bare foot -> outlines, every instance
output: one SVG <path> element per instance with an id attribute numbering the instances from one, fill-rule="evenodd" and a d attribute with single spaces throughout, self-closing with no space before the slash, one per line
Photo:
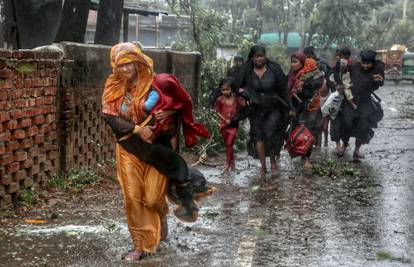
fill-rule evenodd
<path id="1" fill-rule="evenodd" d="M 278 170 L 278 166 L 275 162 L 274 164 L 271 164 L 271 173 L 276 173 Z"/>
<path id="2" fill-rule="evenodd" d="M 265 168 L 260 168 L 259 172 L 260 176 L 261 177 L 265 177 L 267 172 Z"/>
<path id="3" fill-rule="evenodd" d="M 304 166 L 303 164 L 304 169 L 307 169 L 308 170 L 312 168 L 312 164 L 310 160 L 308 158 L 304 160 Z"/>

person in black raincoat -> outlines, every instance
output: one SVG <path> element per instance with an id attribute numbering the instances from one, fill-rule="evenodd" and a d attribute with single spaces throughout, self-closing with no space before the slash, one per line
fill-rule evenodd
<path id="1" fill-rule="evenodd" d="M 240 112 L 241 116 L 248 116 L 250 120 L 250 129 L 251 137 L 261 163 L 260 174 L 263 177 L 267 171 L 265 161 L 266 155 L 270 156 L 271 171 L 276 172 L 278 168 L 275 157 L 279 155 L 283 145 L 285 132 L 288 124 L 288 116 L 289 110 L 293 110 L 288 94 L 287 83 L 287 79 L 279 64 L 266 58 L 266 52 L 264 47 L 260 45 L 253 45 L 248 56 L 248 60 L 244 65 L 240 75 L 240 80 L 236 85 L 241 96 L 246 98 L 250 105 L 245 109 Z"/>
<path id="2" fill-rule="evenodd" d="M 343 120 L 345 132 L 345 140 L 355 136 L 355 148 L 353 154 L 354 161 L 359 161 L 363 156 L 360 152 L 360 147 L 364 144 L 368 144 L 374 135 L 373 128 L 376 128 L 379 121 L 382 117 L 382 110 L 378 102 L 378 98 L 374 93 L 378 88 L 384 84 L 384 63 L 376 59 L 376 52 L 369 49 L 365 49 L 360 52 L 360 61 L 351 65 L 350 70 L 350 75 L 352 83 L 352 92 L 356 106 L 357 106 L 355 110 L 348 101 L 344 101 L 343 110 Z"/>

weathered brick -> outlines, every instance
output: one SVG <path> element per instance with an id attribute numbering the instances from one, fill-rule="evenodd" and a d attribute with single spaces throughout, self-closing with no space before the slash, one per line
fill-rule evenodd
<path id="1" fill-rule="evenodd" d="M 6 191 L 4 186 L 0 184 L 0 198 L 1 198 L 6 195 Z"/>
<path id="2" fill-rule="evenodd" d="M 15 156 L 14 160 L 17 161 L 25 161 L 28 157 L 27 152 L 23 150 L 19 150 L 21 151 L 16 151 L 14 155 Z"/>
<path id="3" fill-rule="evenodd" d="M 11 184 L 7 186 L 7 194 L 10 194 L 18 192 L 18 191 L 20 187 L 19 188 L 19 183 L 15 182 L 11 183 Z"/>
<path id="4" fill-rule="evenodd" d="M 27 98 L 32 96 L 32 93 L 33 89 L 28 89 L 26 88 L 22 90 L 23 92 L 22 97 Z"/>
<path id="5" fill-rule="evenodd" d="M 33 179 L 27 177 L 27 178 L 24 179 L 24 183 L 23 183 L 25 188 L 27 188 L 33 185 L 34 182 Z"/>
<path id="6" fill-rule="evenodd" d="M 43 115 L 39 115 L 34 118 L 34 123 L 37 124 L 41 124 L 45 123 L 45 117 Z"/>
<path id="7" fill-rule="evenodd" d="M 10 132 L 2 132 L 4 133 L 0 133 L 0 142 L 3 142 L 10 141 L 11 137 L 11 136 Z"/>
<path id="8" fill-rule="evenodd" d="M 39 128 L 37 126 L 33 126 L 29 128 L 26 131 L 26 135 L 31 137 L 37 135 L 39 132 Z"/>
<path id="9" fill-rule="evenodd" d="M 44 79 L 35 78 L 33 79 L 32 80 L 32 86 L 35 87 L 43 87 L 44 85 Z"/>
<path id="10" fill-rule="evenodd" d="M 35 98 L 35 104 L 38 106 L 44 105 L 45 101 L 45 97 L 37 97 L 39 98 Z"/>
<path id="11" fill-rule="evenodd" d="M 51 131 L 45 134 L 45 140 L 50 141 L 56 140 L 57 138 L 57 132 L 55 131 Z"/>
<path id="12" fill-rule="evenodd" d="M 46 151 L 50 151 L 55 149 L 55 146 L 52 142 L 46 141 L 45 142 L 43 145 L 43 149 Z"/>
<path id="13" fill-rule="evenodd" d="M 22 98 L 24 94 L 24 90 L 22 89 L 15 89 L 9 92 L 9 98 L 12 99 L 17 99 Z"/>
<path id="14" fill-rule="evenodd" d="M 38 97 L 43 95 L 43 89 L 41 88 L 36 88 L 32 90 L 32 96 L 34 97 Z"/>
<path id="15" fill-rule="evenodd" d="M 10 94 L 6 91 L 2 90 L 1 92 L 0 90 L 0 101 L 4 101 L 8 99 L 9 95 Z"/>
<path id="16" fill-rule="evenodd" d="M 13 132 L 13 137 L 18 140 L 23 139 L 27 136 L 26 135 L 25 131 L 21 129 L 18 129 Z"/>
<path id="17" fill-rule="evenodd" d="M 20 170 L 18 171 L 17 171 L 14 177 L 16 181 L 20 181 L 26 178 L 27 176 L 27 174 L 25 170 Z"/>
<path id="18" fill-rule="evenodd" d="M 2 111 L 7 110 L 8 110 L 9 104 L 8 106 L 8 101 L 0 101 L 0 110 L 4 110 Z"/>
<path id="19" fill-rule="evenodd" d="M 29 159 L 25 160 L 22 164 L 22 167 L 26 169 L 31 168 L 34 164 L 34 163 L 33 159 Z"/>
<path id="20" fill-rule="evenodd" d="M 53 96 L 49 96 L 45 98 L 45 104 L 48 104 L 49 105 L 54 103 L 55 101 L 55 97 Z"/>
<path id="21" fill-rule="evenodd" d="M 41 165 L 42 168 L 40 168 L 44 171 L 48 171 L 51 170 L 52 166 L 52 162 L 49 160 L 45 160 L 47 161 L 44 161 Z"/>
<path id="22" fill-rule="evenodd" d="M 8 69 L 0 69 L 0 79 L 9 79 L 13 78 L 13 71 Z"/>
<path id="23" fill-rule="evenodd" d="M 59 155 L 58 151 L 50 151 L 49 150 L 48 155 L 47 157 L 52 160 L 55 159 L 57 159 Z"/>
<path id="24" fill-rule="evenodd" d="M 44 124 L 39 127 L 39 132 L 45 134 L 43 133 L 47 133 L 51 130 L 51 126 L 47 124 Z"/>
<path id="25" fill-rule="evenodd" d="M 15 83 L 15 87 L 19 89 L 22 89 L 24 86 L 24 80 L 22 79 L 16 79 Z"/>
<path id="26" fill-rule="evenodd" d="M 14 161 L 14 157 L 13 153 L 5 153 L 0 156 L 0 160 L 2 165 L 6 165 L 12 163 Z"/>
<path id="27" fill-rule="evenodd" d="M 12 201 L 12 199 L 11 195 L 7 194 L 1 198 L 0 201 L 0 207 L 6 207 L 10 205 L 11 205 Z"/>
<path id="28" fill-rule="evenodd" d="M 55 114 L 49 114 L 47 115 L 46 116 L 46 123 L 50 124 L 51 123 L 55 121 L 56 119 L 56 118 Z"/>
<path id="29" fill-rule="evenodd" d="M 26 149 L 32 147 L 34 143 L 32 138 L 27 138 L 23 140 L 22 140 L 20 144 L 20 148 Z"/>
<path id="30" fill-rule="evenodd" d="M 12 119 L 20 119 L 24 117 L 25 115 L 25 114 L 24 110 L 17 110 L 19 109 L 10 111 L 10 115 Z"/>
<path id="31" fill-rule="evenodd" d="M 57 76 L 57 71 L 55 70 L 53 70 L 49 72 L 49 76 L 53 78 Z"/>
<path id="32" fill-rule="evenodd" d="M 6 143 L 6 153 L 13 152 L 19 149 L 20 147 L 20 146 L 19 142 L 15 141 L 11 141 Z"/>
<path id="33" fill-rule="evenodd" d="M 0 181 L 2 183 L 0 184 L 7 185 L 11 184 L 13 180 L 12 175 L 8 174 L 4 174 L 4 176 L 3 174 Z"/>
<path id="34" fill-rule="evenodd" d="M 36 163 L 39 164 L 45 161 L 46 161 L 46 154 L 44 153 L 39 153 L 39 154 L 36 160 Z"/>
<path id="35" fill-rule="evenodd" d="M 0 112 L 0 123 L 6 121 L 10 119 L 10 113 L 5 111 L 1 111 L 3 112 Z"/>
<path id="36" fill-rule="evenodd" d="M 18 128 L 18 121 L 16 120 L 11 120 L 6 123 L 6 128 L 9 130 L 13 130 Z"/>
<path id="37" fill-rule="evenodd" d="M 38 156 L 40 151 L 39 152 L 39 148 L 38 146 L 34 146 L 32 147 L 28 150 L 28 154 L 29 158 L 34 158 Z"/>
<path id="38" fill-rule="evenodd" d="M 32 126 L 32 120 L 29 118 L 24 118 L 20 120 L 19 123 L 19 128 L 26 128 Z"/>
<path id="39" fill-rule="evenodd" d="M 12 52 L 12 57 L 16 59 L 33 59 L 35 58 L 34 53 L 34 51 L 28 50 L 16 50 Z"/>
<path id="40" fill-rule="evenodd" d="M 28 173 L 27 171 L 29 177 L 31 177 L 39 173 L 40 171 L 40 165 L 33 165 L 28 171 Z"/>
<path id="41" fill-rule="evenodd" d="M 44 136 L 43 134 L 41 135 L 36 135 L 34 138 L 34 144 L 39 144 L 44 143 Z"/>
<path id="42" fill-rule="evenodd" d="M 0 58 L 11 58 L 12 56 L 12 51 L 8 50 L 6 50 L 0 49 Z"/>
<path id="43" fill-rule="evenodd" d="M 5 153 L 6 153 L 5 147 L 5 143 L 4 142 L 0 142 L 0 155 L 1 155 Z M 1 125 L 0 128 L 1 130 Z M 1 177 L 1 172 L 0 175 Z"/>
<path id="44" fill-rule="evenodd" d="M 13 88 L 13 81 L 9 79 L 5 80 L 0 80 L 0 90 L 9 89 Z"/>
<path id="45" fill-rule="evenodd" d="M 18 162 L 14 162 L 12 163 L 11 163 L 6 166 L 6 170 L 8 174 L 16 173 L 20 168 L 20 163 Z"/>

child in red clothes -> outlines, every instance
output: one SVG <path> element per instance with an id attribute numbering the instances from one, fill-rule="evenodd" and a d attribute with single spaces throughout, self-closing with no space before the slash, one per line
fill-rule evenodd
<path id="1" fill-rule="evenodd" d="M 240 107 L 244 105 L 243 101 L 232 93 L 232 88 L 233 82 L 231 78 L 228 77 L 221 80 L 219 84 L 219 87 L 222 95 L 218 97 L 215 103 L 215 110 L 221 119 L 220 128 L 221 135 L 222 135 L 226 151 L 226 160 L 225 167 L 222 173 L 226 173 L 230 170 L 235 170 L 235 164 L 234 159 L 233 146 L 235 139 L 237 135 L 237 127 L 230 127 L 229 125 L 232 119 L 236 116 L 239 111 Z"/>

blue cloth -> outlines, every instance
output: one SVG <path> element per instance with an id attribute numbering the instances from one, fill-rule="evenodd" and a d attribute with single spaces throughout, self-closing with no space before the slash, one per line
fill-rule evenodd
<path id="1" fill-rule="evenodd" d="M 153 90 L 153 91 L 150 92 L 146 101 L 145 102 L 145 107 L 146 111 L 151 111 L 154 107 L 156 104 L 159 98 L 159 94 L 158 92 Z"/>

